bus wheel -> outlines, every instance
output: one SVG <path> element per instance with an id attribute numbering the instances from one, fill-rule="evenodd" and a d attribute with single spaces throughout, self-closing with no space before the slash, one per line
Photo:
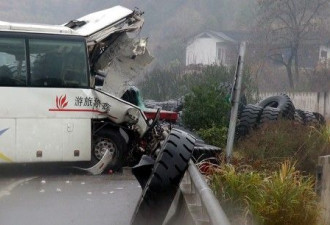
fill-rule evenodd
<path id="1" fill-rule="evenodd" d="M 123 157 L 127 150 L 126 142 L 119 132 L 120 131 L 110 130 L 101 130 L 101 131 L 97 133 L 97 135 L 93 144 L 92 153 L 92 161 L 93 163 L 97 163 L 103 156 L 107 150 L 109 151 L 112 156 L 112 159 L 108 165 L 107 168 L 115 171 L 121 169 L 123 162 Z"/>

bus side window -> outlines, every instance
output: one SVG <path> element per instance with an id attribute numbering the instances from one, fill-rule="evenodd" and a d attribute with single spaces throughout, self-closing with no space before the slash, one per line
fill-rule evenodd
<path id="1" fill-rule="evenodd" d="M 31 73 L 31 86 L 36 87 L 84 87 L 88 86 L 88 77 L 86 59 L 85 47 L 84 43 L 69 40 L 35 39 L 30 39 L 29 42 Z"/>
<path id="2" fill-rule="evenodd" d="M 12 38 L 0 38 L 0 86 L 26 86 L 26 76 L 27 78 L 26 71 L 25 48 L 25 43 L 24 39 Z"/>
<path id="3" fill-rule="evenodd" d="M 31 67 L 31 84 L 32 86 L 43 87 L 61 87 L 63 84 L 63 80 L 61 76 L 62 59 L 60 55 L 56 53 L 47 53 L 45 54 L 39 54 L 38 57 L 34 61 Z"/>

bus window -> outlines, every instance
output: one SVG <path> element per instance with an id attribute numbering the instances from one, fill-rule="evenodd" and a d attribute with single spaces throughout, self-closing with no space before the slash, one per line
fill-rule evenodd
<path id="1" fill-rule="evenodd" d="M 27 81 L 26 68 L 25 47 L 25 43 L 24 39 L 10 38 L 0 38 L 0 86 L 26 86 Z"/>
<path id="2" fill-rule="evenodd" d="M 38 87 L 88 87 L 88 79 L 86 59 L 86 51 L 84 42 L 61 40 L 30 39 L 29 42 L 31 77 L 31 86 Z"/>

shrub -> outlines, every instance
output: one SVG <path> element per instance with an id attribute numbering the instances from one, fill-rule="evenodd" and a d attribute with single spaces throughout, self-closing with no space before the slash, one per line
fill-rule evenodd
<path id="1" fill-rule="evenodd" d="M 317 224 L 320 210 L 318 205 L 316 193 L 314 191 L 314 182 L 312 177 L 307 177 L 303 176 L 297 171 L 293 165 L 286 161 L 281 166 L 280 170 L 274 173 L 271 178 L 265 179 L 264 186 L 262 192 L 257 192 L 260 193 L 259 199 L 249 202 L 250 206 L 253 210 L 262 224 L 273 225 L 282 225 L 286 224 L 290 225 L 301 224 L 308 224 L 310 225 Z"/>
<path id="2" fill-rule="evenodd" d="M 216 88 L 207 84 L 194 87 L 191 94 L 185 97 L 185 103 L 183 111 L 183 121 L 184 125 L 193 130 L 206 129 L 213 126 L 222 127 L 226 127 L 228 122 L 228 114 L 230 106 L 224 94 L 216 90 Z"/>
<path id="3" fill-rule="evenodd" d="M 314 174 L 318 158 L 318 156 L 328 154 L 330 153 L 330 136 L 326 127 L 319 130 L 311 126 L 304 126 L 291 121 L 277 121 L 265 124 L 253 132 L 247 137 L 238 143 L 235 150 L 240 152 L 242 155 L 254 165 L 259 165 L 271 169 L 279 163 L 287 159 L 293 159 L 297 161 L 297 168 L 302 171 Z"/>
<path id="4" fill-rule="evenodd" d="M 197 131 L 197 133 L 206 143 L 222 148 L 226 145 L 227 137 L 228 130 L 227 127 L 218 127 L 214 125 L 211 128 L 201 129 Z"/>
<path id="5" fill-rule="evenodd" d="M 249 169 L 249 167 L 238 167 L 224 164 L 217 169 L 211 177 L 211 186 L 214 191 L 222 203 L 227 214 L 234 224 L 286 225 L 307 224 L 311 225 L 316 224 L 319 218 L 319 208 L 316 195 L 313 188 L 313 177 L 301 175 L 289 161 L 285 161 L 279 170 L 270 174 L 265 172 L 257 172 Z"/>

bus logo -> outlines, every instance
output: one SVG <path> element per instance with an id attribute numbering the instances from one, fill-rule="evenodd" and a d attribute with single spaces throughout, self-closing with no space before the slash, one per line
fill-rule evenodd
<path id="1" fill-rule="evenodd" d="M 63 96 L 63 95 L 59 97 L 57 95 L 56 98 L 56 107 L 59 109 L 63 109 L 68 105 L 68 101 L 66 99 L 66 95 Z"/>

